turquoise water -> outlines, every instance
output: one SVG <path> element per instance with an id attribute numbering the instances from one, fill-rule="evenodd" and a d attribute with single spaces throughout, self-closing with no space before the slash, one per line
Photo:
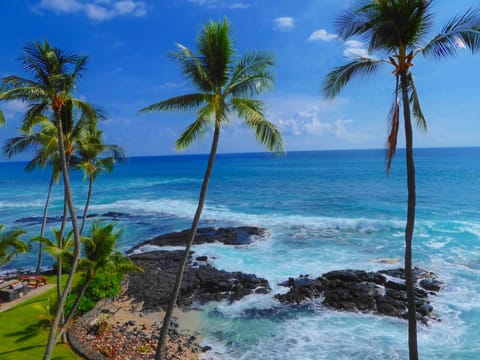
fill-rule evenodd
<path id="1" fill-rule="evenodd" d="M 302 274 L 319 275 L 330 270 L 350 268 L 369 270 L 401 266 L 402 262 L 406 205 L 406 184 L 404 159 L 400 150 L 394 161 L 391 176 L 385 176 L 385 153 L 379 149 L 358 151 L 294 152 L 280 158 L 270 154 L 224 154 L 217 157 L 201 225 L 216 226 L 256 225 L 266 227 L 272 235 L 267 239 L 243 248 L 227 247 L 215 244 L 198 246 L 194 249 L 198 255 L 209 255 L 217 268 L 254 273 L 270 280 L 274 293 L 286 290 L 275 285 L 291 276 Z M 432 302 L 441 322 L 419 327 L 419 351 L 422 359 L 479 359 L 480 353 L 480 148 L 463 149 L 419 149 L 415 151 L 417 174 L 417 216 L 413 248 L 415 265 L 437 273 L 446 286 Z M 204 342 L 214 347 L 209 357 L 224 359 L 407 359 L 407 329 L 405 321 L 365 314 L 360 315 L 333 311 L 322 306 L 321 302 L 298 308 L 281 307 L 271 295 L 251 296 L 231 305 L 225 303 L 211 304 L 203 309 Z M 133 158 L 117 166 L 114 174 L 104 174 L 95 183 L 91 212 L 100 214 L 110 211 L 127 213 L 131 216 L 118 222 L 124 231 L 119 246 L 124 250 L 157 234 L 189 228 L 194 213 L 207 157 L 199 155 L 143 158 Z M 0 168 L 0 220 L 9 226 L 22 225 L 35 235 L 40 226 L 31 223 L 15 224 L 16 219 L 41 215 L 48 184 L 48 172 L 23 173 L 23 163 L 1 163 Z M 80 173 L 74 173 L 73 178 L 75 201 L 80 212 L 87 190 Z M 61 186 L 56 186 L 50 215 L 61 215 Z M 18 258 L 10 267 L 30 266 L 35 263 L 35 254 Z M 377 261 L 386 258 L 398 259 L 400 264 L 384 265 Z"/>

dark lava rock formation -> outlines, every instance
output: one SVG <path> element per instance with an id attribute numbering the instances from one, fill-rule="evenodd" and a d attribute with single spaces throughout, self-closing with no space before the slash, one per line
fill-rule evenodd
<path id="1" fill-rule="evenodd" d="M 291 288 L 286 294 L 279 294 L 275 296 L 281 303 L 294 304 L 299 304 L 312 299 L 323 297 L 324 304 L 335 309 L 356 312 L 370 312 L 407 319 L 407 296 L 405 282 L 405 274 L 403 269 L 392 269 L 375 272 L 368 272 L 360 270 L 344 270 L 328 272 L 317 278 L 312 278 L 308 276 L 301 276 L 297 279 L 291 278 L 286 282 L 279 284 Z M 427 323 L 429 319 L 436 319 L 433 313 L 433 309 L 428 300 L 428 295 L 436 295 L 441 288 L 442 283 L 437 280 L 437 276 L 430 272 L 415 268 L 414 270 L 417 320 Z"/>
<path id="2" fill-rule="evenodd" d="M 257 227 L 236 227 L 220 228 L 216 229 L 212 227 L 206 228 L 199 228 L 195 237 L 194 244 L 199 244 L 219 242 L 228 245 L 246 245 L 250 244 L 256 240 L 270 235 L 266 229 Z M 129 254 L 145 245 L 164 246 L 185 246 L 190 234 L 190 229 L 171 233 L 158 236 L 133 247 L 128 252 Z"/>
<path id="3" fill-rule="evenodd" d="M 196 302 L 219 301 L 225 299 L 232 301 L 238 300 L 252 293 L 262 294 L 270 292 L 270 287 L 267 280 L 252 275 L 239 272 L 231 272 L 221 271 L 208 264 L 200 265 L 192 263 L 191 258 L 186 268 L 177 304 L 181 306 L 188 306 Z M 166 308 L 174 285 L 176 273 L 184 251 L 156 251 L 137 254 L 130 256 L 133 262 L 144 269 L 144 273 L 130 273 L 127 294 L 132 296 L 139 301 L 144 301 L 144 310 L 157 310 Z"/>

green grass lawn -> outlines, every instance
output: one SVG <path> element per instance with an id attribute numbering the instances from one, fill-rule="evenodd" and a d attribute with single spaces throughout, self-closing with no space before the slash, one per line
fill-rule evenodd
<path id="1" fill-rule="evenodd" d="M 53 288 L 46 292 L 21 303 L 17 306 L 4 312 L 0 313 L 0 359 L 5 360 L 33 360 L 42 359 L 49 332 L 49 328 L 48 321 L 43 317 L 46 313 L 44 306 L 48 305 L 48 300 L 50 296 L 55 296 L 56 288 Z M 58 360 L 80 359 L 67 344 L 58 344 L 55 348 L 52 358 Z M 48 283 L 55 283 L 55 277 L 49 277 Z"/>

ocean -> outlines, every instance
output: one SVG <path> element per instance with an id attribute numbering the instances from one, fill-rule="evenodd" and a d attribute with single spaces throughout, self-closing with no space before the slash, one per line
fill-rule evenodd
<path id="1" fill-rule="evenodd" d="M 389 176 L 385 171 L 385 152 L 381 150 L 346 151 L 291 152 L 281 157 L 266 153 L 218 155 L 209 188 L 200 226 L 218 227 L 251 225 L 267 228 L 271 235 L 266 239 L 245 247 L 231 247 L 215 244 L 194 246 L 195 255 L 208 255 L 215 267 L 230 271 L 243 271 L 268 279 L 273 290 L 270 295 L 252 295 L 232 304 L 222 303 L 209 304 L 202 308 L 203 344 L 213 346 L 210 357 L 217 359 L 407 359 L 407 322 L 402 320 L 369 314 L 357 314 L 334 311 L 323 306 L 320 300 L 301 307 L 281 306 L 272 295 L 286 290 L 277 283 L 301 274 L 320 275 L 331 270 L 346 269 L 376 270 L 403 266 L 406 207 L 406 172 L 403 151 L 398 151 Z M 436 314 L 442 320 L 418 327 L 419 352 L 421 359 L 480 359 L 480 148 L 444 148 L 440 149 L 416 149 L 417 209 L 413 243 L 414 265 L 436 273 L 445 286 L 438 296 L 431 299 Z M 112 174 L 102 174 L 95 182 L 90 213 L 120 212 L 126 215 L 115 220 L 122 231 L 119 247 L 124 250 L 160 234 L 190 228 L 207 160 L 207 155 L 179 155 L 175 156 L 132 158 L 117 165 Z M 0 163 L 0 221 L 9 229 L 16 226 L 26 228 L 31 236 L 38 234 L 40 225 L 34 217 L 41 217 L 49 181 L 49 170 L 24 173 L 25 163 Z M 75 203 L 80 216 L 88 188 L 80 172 L 73 172 L 72 177 Z M 60 216 L 62 209 L 61 184 L 55 187 L 49 216 Z M 32 267 L 37 257 L 33 252 L 15 260 L 8 268 Z M 399 260 L 397 264 L 386 265 L 378 262 L 385 258 Z M 50 227 L 59 225 L 51 222 L 46 234 L 51 234 Z"/>

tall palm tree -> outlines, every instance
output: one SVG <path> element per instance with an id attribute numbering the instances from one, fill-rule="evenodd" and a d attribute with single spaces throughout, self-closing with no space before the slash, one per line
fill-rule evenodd
<path id="1" fill-rule="evenodd" d="M 400 111 L 400 104 L 402 104 L 405 131 L 408 198 L 408 205 L 405 235 L 405 272 L 408 302 L 408 337 L 410 359 L 418 359 L 414 281 L 412 273 L 412 241 L 414 229 L 416 196 L 415 171 L 413 153 L 412 114 L 419 128 L 426 129 L 426 121 L 421 108 L 413 76 L 410 69 L 413 65 L 413 60 L 420 55 L 439 58 L 455 55 L 460 48 L 467 48 L 474 52 L 480 48 L 480 19 L 478 9 L 470 9 L 465 13 L 450 20 L 434 38 L 426 42 L 426 37 L 431 29 L 433 16 L 431 9 L 433 1 L 427 0 L 365 0 L 354 2 L 336 22 L 339 37 L 345 40 L 357 37 L 367 42 L 369 54 L 379 56 L 357 57 L 345 65 L 336 68 L 327 75 L 324 85 L 324 92 L 328 98 L 334 98 L 355 75 L 371 75 L 382 65 L 386 63 L 393 66 L 394 82 L 394 99 L 388 118 L 390 130 L 387 142 L 388 151 L 387 158 L 387 172 L 389 172 L 396 147 L 399 127 Z"/>
<path id="2" fill-rule="evenodd" d="M 107 272 L 112 274 L 125 273 L 132 271 L 143 271 L 140 267 L 136 266 L 131 260 L 120 252 L 116 250 L 117 241 L 121 231 L 114 231 L 115 224 L 110 224 L 102 225 L 94 222 L 91 227 L 91 232 L 90 237 L 83 238 L 85 256 L 80 260 L 78 268 L 85 273 L 85 278 L 83 283 L 80 288 L 71 310 L 67 316 L 64 324 L 58 335 L 59 338 L 73 317 L 77 309 L 81 299 L 85 292 L 89 284 L 95 277 L 98 272 Z"/>
<path id="3" fill-rule="evenodd" d="M 39 236 L 43 237 L 45 233 L 46 224 L 51 196 L 54 183 L 58 183 L 61 172 L 58 151 L 58 136 L 55 125 L 48 120 L 44 115 L 38 116 L 35 123 L 40 129 L 32 132 L 32 129 L 20 129 L 21 135 L 8 139 L 4 147 L 4 152 L 7 157 L 10 158 L 17 154 L 22 152 L 35 150 L 35 157 L 25 166 L 25 171 L 29 172 L 34 170 L 37 166 L 43 169 L 49 164 L 51 167 L 51 173 L 45 206 L 44 207 L 42 222 Z M 43 255 L 43 245 L 40 241 L 38 251 L 38 258 L 36 270 L 37 275 L 40 272 Z"/>
<path id="4" fill-rule="evenodd" d="M 28 252 L 29 246 L 24 242 L 20 240 L 20 236 L 26 233 L 26 230 L 17 229 L 11 230 L 3 234 L 4 225 L 0 223 L 0 267 L 7 265 L 14 257 L 22 253 Z"/>
<path id="5" fill-rule="evenodd" d="M 30 74 L 31 78 L 22 77 L 13 75 L 3 79 L 2 89 L 6 89 L 0 95 L 0 100 L 10 100 L 21 99 L 29 105 L 24 118 L 24 125 L 37 116 L 41 114 L 51 115 L 51 120 L 57 128 L 60 161 L 63 178 L 65 197 L 71 219 L 75 242 L 73 263 L 63 292 L 58 302 L 58 308 L 50 332 L 43 359 L 50 360 L 55 343 L 56 330 L 63 312 L 66 296 L 70 292 L 73 282 L 73 278 L 80 255 L 80 237 L 78 224 L 71 192 L 70 180 L 67 161 L 67 150 L 65 144 L 64 132 L 62 118 L 71 115 L 71 108 L 77 108 L 95 118 L 95 110 L 88 104 L 73 97 L 71 93 L 77 80 L 85 69 L 87 58 L 50 46 L 49 42 L 33 42 L 26 45 L 21 59 L 24 70 Z"/>
<path id="6" fill-rule="evenodd" d="M 211 175 L 217 150 L 221 127 L 230 120 L 231 113 L 235 113 L 246 125 L 254 130 L 258 140 L 270 150 L 280 152 L 284 150 L 282 136 L 276 127 L 264 117 L 262 101 L 254 99 L 258 95 L 273 88 L 273 78 L 268 69 L 273 65 L 273 58 L 268 54 L 257 52 L 246 53 L 236 62 L 228 22 L 224 20 L 217 22 L 211 22 L 204 26 L 198 41 L 199 56 L 195 54 L 185 46 L 178 44 L 178 51 L 171 54 L 182 69 L 185 76 L 191 80 L 198 92 L 171 98 L 154 104 L 140 111 L 144 112 L 197 109 L 197 118 L 180 136 L 176 142 L 177 149 L 185 149 L 196 140 L 212 125 L 214 130 L 210 153 L 197 207 L 183 257 L 178 270 L 174 287 L 165 315 L 156 354 L 156 359 L 161 359 L 165 349 L 165 343 L 174 307 L 175 307 L 190 249 L 196 234 L 205 200 L 208 185 Z"/>
<path id="7" fill-rule="evenodd" d="M 125 158 L 125 152 L 119 145 L 107 145 L 102 142 L 103 131 L 95 128 L 84 128 L 80 133 L 77 145 L 77 151 L 74 161 L 77 167 L 83 170 L 85 178 L 89 180 L 89 187 L 86 201 L 82 217 L 82 223 L 80 229 L 80 234 L 82 234 L 86 221 L 93 188 L 93 183 L 97 176 L 101 174 L 103 171 L 112 172 L 116 162 Z"/>

